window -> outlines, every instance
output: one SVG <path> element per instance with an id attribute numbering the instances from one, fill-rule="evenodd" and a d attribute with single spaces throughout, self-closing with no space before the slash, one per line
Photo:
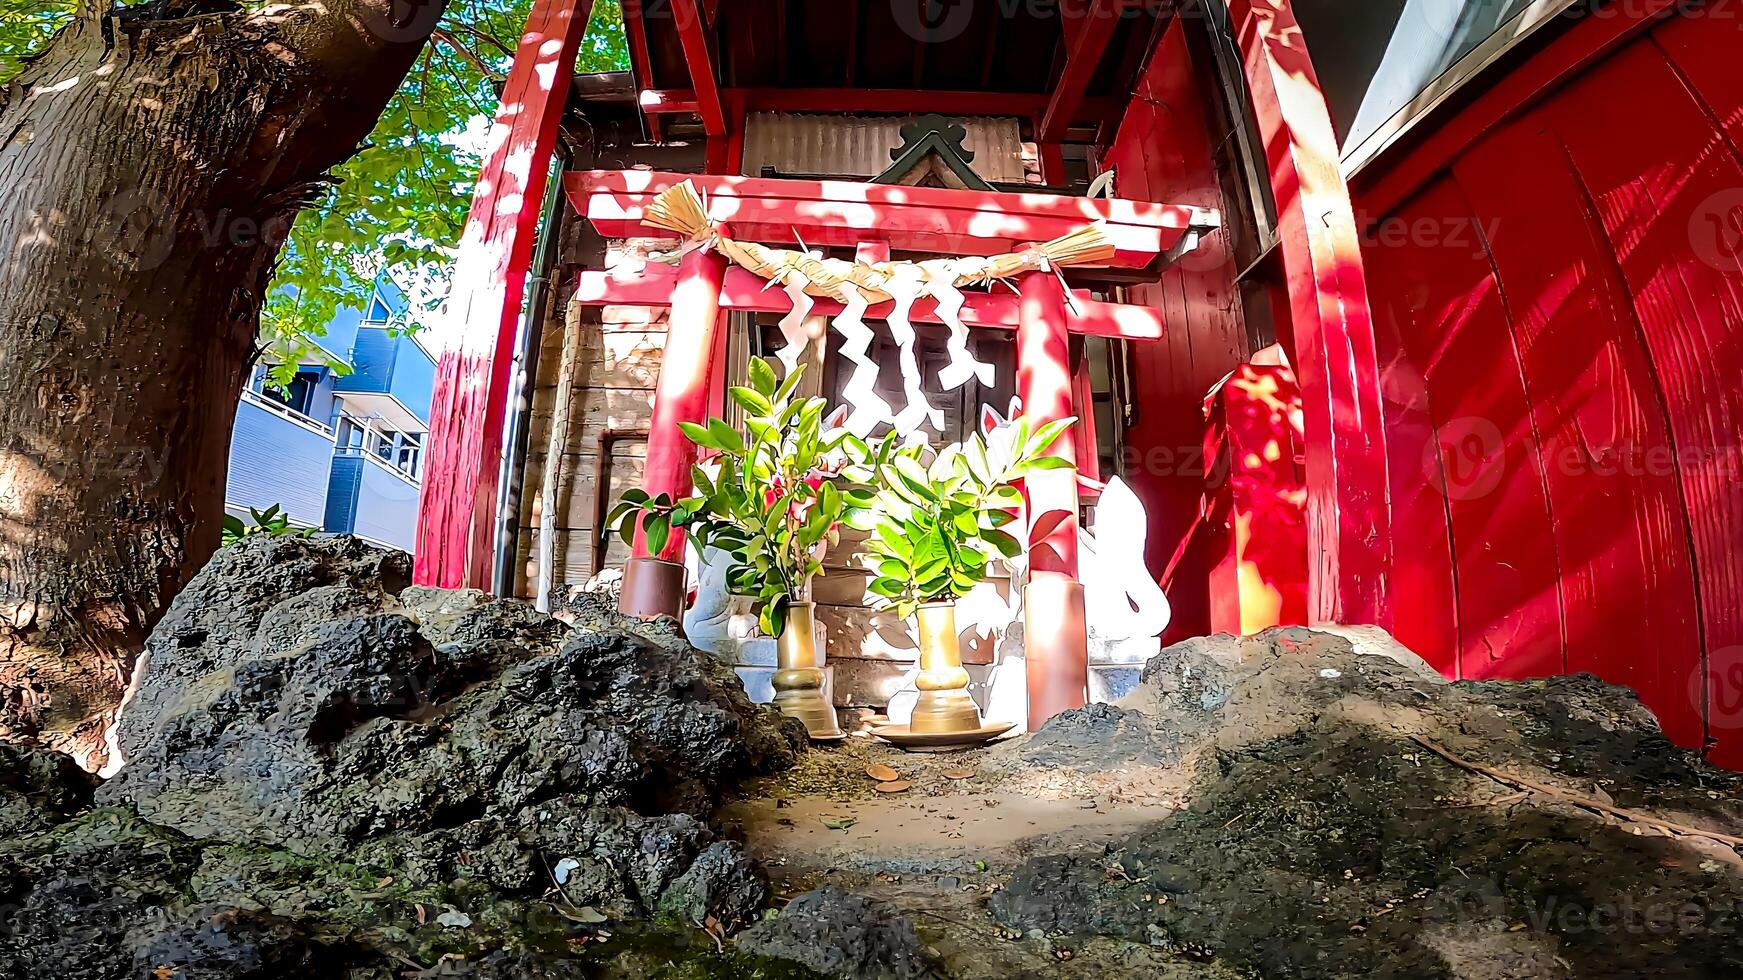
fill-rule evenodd
<path id="1" fill-rule="evenodd" d="M 316 391 L 322 380 L 322 369 L 316 368 L 298 371 L 288 387 L 282 389 L 269 384 L 266 371 L 260 372 L 257 390 L 265 398 L 278 403 L 292 411 L 312 417 L 312 408 Z"/>
<path id="2" fill-rule="evenodd" d="M 392 313 L 378 293 L 372 296 L 368 313 L 366 318 L 368 322 L 383 323 L 392 320 Z"/>

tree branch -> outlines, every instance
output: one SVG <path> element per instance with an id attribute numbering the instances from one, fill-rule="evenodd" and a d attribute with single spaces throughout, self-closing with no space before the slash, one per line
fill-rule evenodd
<path id="1" fill-rule="evenodd" d="M 433 40 L 441 43 L 462 56 L 488 79 L 502 80 L 504 76 L 486 62 L 474 51 L 463 44 L 447 28 L 437 28 L 431 35 Z"/>

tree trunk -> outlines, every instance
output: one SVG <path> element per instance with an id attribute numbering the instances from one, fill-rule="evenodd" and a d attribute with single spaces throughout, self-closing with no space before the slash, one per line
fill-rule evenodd
<path id="1" fill-rule="evenodd" d="M 168 602 L 219 544 L 229 442 L 264 291 L 295 212 L 319 194 L 326 171 L 356 150 L 406 72 L 441 11 L 442 0 L 327 0 L 247 12 L 205 0 L 161 0 L 114 16 L 84 9 L 0 100 L 0 737 L 61 748 L 94 770 L 112 761 L 105 737 L 142 642 Z"/>

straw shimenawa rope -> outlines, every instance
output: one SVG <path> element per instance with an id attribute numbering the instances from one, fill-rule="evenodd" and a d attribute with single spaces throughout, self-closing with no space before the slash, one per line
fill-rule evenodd
<path id="1" fill-rule="evenodd" d="M 1091 224 L 1053 240 L 1018 251 L 989 257 L 963 257 L 921 262 L 894 261 L 873 263 L 821 257 L 814 253 L 734 240 L 718 233 L 695 186 L 688 180 L 662 191 L 647 207 L 642 223 L 679 234 L 695 247 L 715 247 L 729 260 L 763 278 L 782 284 L 803 276 L 805 293 L 846 302 L 850 298 L 845 287 L 851 283 L 869 304 L 894 298 L 885 288 L 894 279 L 912 277 L 925 284 L 952 287 L 983 285 L 1010 278 L 1021 272 L 1102 262 L 1116 254 L 1099 224 Z"/>

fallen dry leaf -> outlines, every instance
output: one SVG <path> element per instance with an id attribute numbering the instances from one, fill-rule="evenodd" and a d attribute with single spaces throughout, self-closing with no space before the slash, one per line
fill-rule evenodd
<path id="1" fill-rule="evenodd" d="M 880 782 L 874 787 L 877 792 L 891 794 L 904 792 L 912 787 L 912 782 L 905 780 L 888 781 Z"/>
<path id="2" fill-rule="evenodd" d="M 975 774 L 974 770 L 963 768 L 946 769 L 942 774 L 945 778 L 956 780 L 972 778 Z"/>
<path id="3" fill-rule="evenodd" d="M 821 821 L 826 828 L 833 830 L 845 830 L 854 825 L 858 821 L 853 817 L 826 817 Z"/>
<path id="4" fill-rule="evenodd" d="M 875 764 L 866 767 L 864 771 L 867 776 L 875 781 L 882 783 L 894 781 L 900 779 L 900 773 L 892 767 L 881 764 Z"/>

